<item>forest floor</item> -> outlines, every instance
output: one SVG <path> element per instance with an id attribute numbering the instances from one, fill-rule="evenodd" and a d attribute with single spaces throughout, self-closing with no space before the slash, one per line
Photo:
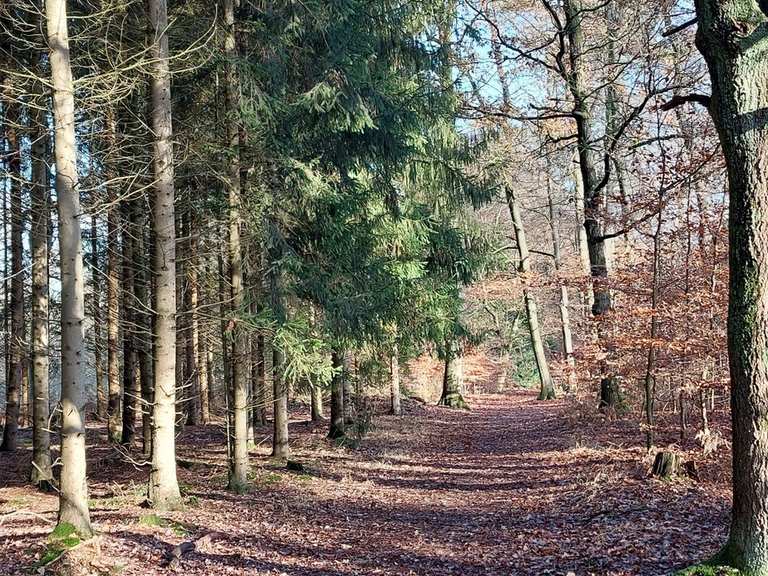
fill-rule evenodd
<path id="1" fill-rule="evenodd" d="M 89 467 L 92 519 L 99 536 L 49 567 L 54 571 L 68 565 L 75 574 L 151 575 L 177 572 L 188 576 L 232 574 L 310 576 L 389 575 L 664 575 L 711 555 L 725 538 L 729 505 L 725 464 L 714 459 L 698 463 L 701 480 L 660 481 L 649 477 L 650 458 L 641 447 L 638 426 L 613 420 L 586 427 L 566 401 L 537 402 L 531 392 L 517 391 L 508 395 L 471 396 L 472 411 L 460 412 L 408 402 L 405 417 L 377 416 L 370 432 L 357 446 L 336 446 L 325 440 L 326 425 L 301 421 L 298 411 L 291 425 L 293 456 L 305 469 L 294 473 L 268 458 L 269 428 L 257 430 L 252 490 L 243 496 L 226 492 L 226 463 L 223 432 L 214 426 L 187 429 L 179 436 L 180 480 L 187 503 L 186 510 L 157 516 L 142 506 L 148 469 L 133 465 L 106 444 L 103 428 L 90 430 Z M 45 552 L 57 505 L 56 495 L 41 495 L 24 486 L 29 456 L 1 454 L 0 459 L 0 576 L 42 573 L 31 568 Z M 197 546 L 172 567 L 162 567 L 169 548 L 193 539 Z"/>

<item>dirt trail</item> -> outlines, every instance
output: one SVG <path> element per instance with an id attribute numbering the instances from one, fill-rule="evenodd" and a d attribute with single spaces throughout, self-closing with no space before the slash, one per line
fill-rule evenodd
<path id="1" fill-rule="evenodd" d="M 324 576 L 368 574 L 405 575 L 588 575 L 669 574 L 673 569 L 712 553 L 724 536 L 727 506 L 722 489 L 692 482 L 664 483 L 648 479 L 642 452 L 636 448 L 608 447 L 594 439 L 578 437 L 560 402 L 540 403 L 527 391 L 508 395 L 473 397 L 470 413 L 428 406 L 402 418 L 381 417 L 357 450 L 330 447 L 323 438 L 324 428 L 298 422 L 292 425 L 296 457 L 307 469 L 295 474 L 271 468 L 264 448 L 253 451 L 256 472 L 253 491 L 240 497 L 223 491 L 225 469 L 219 433 L 209 428 L 187 432 L 180 441 L 182 457 L 203 462 L 179 470 L 190 504 L 185 512 L 169 514 L 159 527 L 145 517 L 150 512 L 138 507 L 145 473 L 115 458 L 105 446 L 93 452 L 93 518 L 102 535 L 99 540 L 102 556 L 128 576 L 168 572 L 159 565 L 169 545 L 208 534 L 195 551 L 184 557 L 178 570 L 186 575 L 221 574 L 274 574 Z M 0 574 L 12 574 L 30 562 L 29 553 L 41 553 L 48 525 L 38 516 L 16 514 L 0 525 Z M 0 489 L 0 514 L 21 507 L 54 519 L 55 498 L 37 496 L 21 485 Z"/>

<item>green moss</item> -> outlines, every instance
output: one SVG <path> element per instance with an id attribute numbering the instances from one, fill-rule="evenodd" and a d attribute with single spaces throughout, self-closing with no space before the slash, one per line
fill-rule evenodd
<path id="1" fill-rule="evenodd" d="M 81 540 L 74 525 L 67 523 L 61 523 L 56 526 L 47 539 L 48 543 L 46 548 L 40 558 L 35 564 L 35 567 L 42 567 L 56 560 L 66 551 L 73 548 L 81 543 Z"/>
<path id="2" fill-rule="evenodd" d="M 150 514 L 139 517 L 139 524 L 147 526 L 155 527 L 170 528 L 177 536 L 185 536 L 190 533 L 189 529 L 183 524 L 173 520 L 160 517 L 156 514 Z"/>
<path id="3" fill-rule="evenodd" d="M 737 570 L 726 566 L 720 566 L 703 564 L 690 567 L 676 573 L 675 576 L 737 576 L 741 573 Z"/>

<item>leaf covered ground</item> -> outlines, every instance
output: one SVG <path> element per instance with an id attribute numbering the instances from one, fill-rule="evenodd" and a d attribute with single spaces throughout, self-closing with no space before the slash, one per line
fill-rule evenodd
<path id="1" fill-rule="evenodd" d="M 376 416 L 374 429 L 357 445 L 337 446 L 325 440 L 325 424 L 310 424 L 298 410 L 291 425 L 294 457 L 304 468 L 293 472 L 269 458 L 269 428 L 257 429 L 251 492 L 238 496 L 227 491 L 223 432 L 215 426 L 186 429 L 179 438 L 180 479 L 187 504 L 185 511 L 158 515 L 142 506 L 147 469 L 107 446 L 103 429 L 90 429 L 89 462 L 92 520 L 99 534 L 92 542 L 81 544 L 47 567 L 49 571 L 136 576 L 179 572 L 189 576 L 229 574 L 310 576 L 385 575 L 664 575 L 713 555 L 726 536 L 729 504 L 725 463 L 713 458 L 699 463 L 700 480 L 661 481 L 649 477 L 650 458 L 640 446 L 638 428 L 621 421 L 596 420 L 586 427 L 565 401 L 537 402 L 533 393 L 520 391 L 509 394 L 471 397 L 472 411 L 460 412 L 408 402 L 405 417 Z M 30 456 L 0 454 L 0 575 L 32 574 L 51 546 L 48 536 L 55 520 L 56 496 L 38 494 L 23 484 Z M 167 566 L 174 545 L 195 541 L 195 548 Z"/>

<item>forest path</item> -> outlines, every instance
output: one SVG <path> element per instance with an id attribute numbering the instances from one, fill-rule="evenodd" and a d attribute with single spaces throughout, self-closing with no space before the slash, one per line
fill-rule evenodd
<path id="1" fill-rule="evenodd" d="M 185 511 L 163 515 L 164 521 L 148 520 L 149 511 L 138 507 L 144 488 L 145 473 L 110 455 L 110 448 L 101 445 L 91 451 L 92 517 L 101 534 L 99 541 L 102 559 L 126 576 L 170 573 L 160 565 L 170 545 L 204 536 L 194 552 L 184 556 L 178 571 L 187 575 L 233 574 L 307 576 L 395 575 L 661 575 L 712 553 L 725 534 L 727 501 L 716 487 L 685 482 L 664 483 L 647 478 L 647 464 L 634 436 L 623 448 L 613 435 L 611 442 L 580 436 L 562 401 L 538 402 L 530 391 L 517 391 L 509 395 L 472 396 L 470 412 L 407 403 L 410 413 L 402 417 L 381 416 L 357 450 L 330 446 L 324 438 L 326 426 L 297 421 L 291 424 L 295 458 L 306 466 L 305 472 L 288 472 L 268 460 L 268 442 L 252 452 L 255 473 L 253 491 L 241 496 L 224 491 L 226 473 L 221 434 L 211 427 L 187 430 L 178 441 L 185 464 L 178 473 L 190 503 Z M 36 517 L 21 515 L 0 526 L 0 574 L 30 564 L 23 550 L 41 552 L 49 526 Z M 56 497 L 40 497 L 20 485 L 12 493 L 0 487 L 0 505 L 23 498 L 45 516 L 55 517 Z M 256 438 L 269 437 L 267 427 Z"/>

